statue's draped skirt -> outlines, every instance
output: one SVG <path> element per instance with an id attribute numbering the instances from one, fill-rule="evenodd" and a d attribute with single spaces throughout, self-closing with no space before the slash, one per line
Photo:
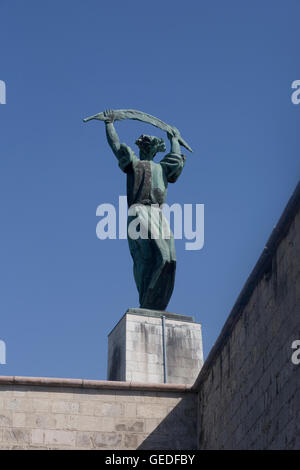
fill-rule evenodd
<path id="1" fill-rule="evenodd" d="M 160 208 L 156 208 L 148 205 L 136 205 L 134 209 L 136 216 L 128 216 L 128 240 L 130 252 L 133 259 L 134 266 L 133 267 L 135 280 L 139 294 L 140 307 L 145 308 L 161 310 L 165 310 L 172 294 L 174 286 L 176 265 L 176 258 L 174 238 L 167 221 L 164 216 Z M 134 240 L 130 235 L 130 224 L 138 219 L 139 223 L 138 231 L 146 238 L 139 237 Z"/>
<path id="2" fill-rule="evenodd" d="M 140 307 L 157 310 L 165 310 L 171 297 L 174 286 L 176 265 L 176 259 L 174 237 L 160 207 L 164 204 L 166 198 L 168 182 L 174 183 L 181 172 L 185 162 L 185 157 L 181 155 L 172 153 L 168 154 L 158 163 L 138 159 L 130 148 L 122 143 L 119 155 L 119 166 L 127 175 L 127 196 L 129 209 L 128 224 L 128 241 L 131 255 L 133 259 L 134 276 L 139 294 Z M 136 225 L 135 230 L 131 231 L 132 223 Z M 137 237 L 133 234 L 140 232 L 141 236 Z"/>

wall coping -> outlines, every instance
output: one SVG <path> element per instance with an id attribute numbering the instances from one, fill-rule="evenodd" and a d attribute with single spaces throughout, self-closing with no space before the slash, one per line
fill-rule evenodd
<path id="1" fill-rule="evenodd" d="M 174 384 L 154 383 L 132 382 L 97 380 L 76 379 L 64 378 L 33 377 L 11 376 L 0 376 L 0 386 L 5 385 L 24 385 L 31 386 L 58 387 L 67 388 L 90 389 L 121 391 L 135 391 L 158 392 L 177 392 L 184 393 L 192 391 L 192 384 Z"/>
<path id="2" fill-rule="evenodd" d="M 210 352 L 192 388 L 194 391 L 198 391 L 201 384 L 209 373 L 213 364 L 216 360 L 226 343 L 235 325 L 241 316 L 243 311 L 249 300 L 254 290 L 260 281 L 265 275 L 267 279 L 272 269 L 272 259 L 280 243 L 287 234 L 290 227 L 294 219 L 300 208 L 300 181 L 299 181 L 278 222 L 274 228 L 267 242 L 263 251 L 246 282 L 226 321 L 216 342 Z"/>

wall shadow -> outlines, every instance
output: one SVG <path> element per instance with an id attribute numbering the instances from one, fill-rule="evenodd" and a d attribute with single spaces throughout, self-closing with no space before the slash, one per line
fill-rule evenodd
<path id="1" fill-rule="evenodd" d="M 180 402 L 152 432 L 148 436 L 140 445 L 136 450 L 197 450 L 197 403 L 196 394 L 192 393 L 188 393 Z"/>

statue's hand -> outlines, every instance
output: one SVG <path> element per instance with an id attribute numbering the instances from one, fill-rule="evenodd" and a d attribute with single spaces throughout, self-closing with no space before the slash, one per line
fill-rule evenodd
<path id="1" fill-rule="evenodd" d="M 103 112 L 105 119 L 104 123 L 113 123 L 115 119 L 114 111 L 112 110 L 106 110 Z"/>
<path id="2" fill-rule="evenodd" d="M 169 140 L 172 140 L 174 138 L 178 138 L 180 137 L 180 133 L 178 129 L 175 127 L 170 128 L 172 129 L 171 132 L 167 132 L 167 136 Z"/>

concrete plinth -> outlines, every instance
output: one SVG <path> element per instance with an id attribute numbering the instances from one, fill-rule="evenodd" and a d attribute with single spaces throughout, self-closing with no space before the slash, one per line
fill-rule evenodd
<path id="1" fill-rule="evenodd" d="M 195 322 L 193 317 L 160 311 L 136 308 L 132 308 L 127 311 L 108 336 L 108 380 L 153 383 L 164 383 L 164 362 L 166 366 L 166 383 L 189 384 L 194 382 L 198 375 L 203 363 L 203 355 L 201 325 Z M 165 361 L 164 361 L 163 338 L 163 316 L 165 327 Z"/>

